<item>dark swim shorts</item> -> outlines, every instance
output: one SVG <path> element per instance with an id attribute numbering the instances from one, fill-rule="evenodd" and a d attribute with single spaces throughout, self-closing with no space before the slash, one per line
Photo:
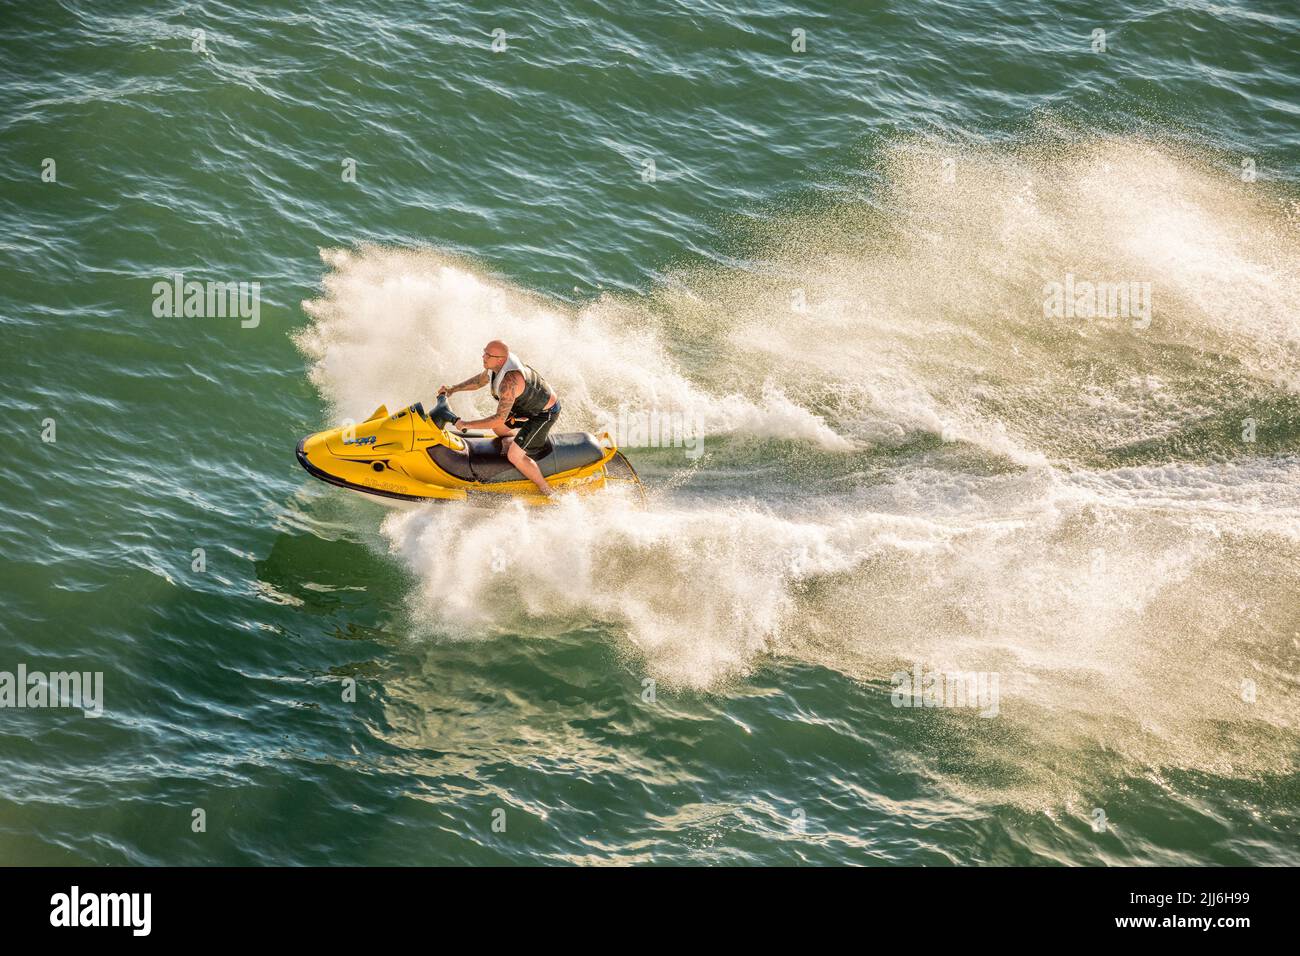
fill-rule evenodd
<path id="1" fill-rule="evenodd" d="M 531 455 L 541 450 L 544 445 L 550 430 L 560 413 L 560 404 L 557 400 L 551 408 L 523 421 L 515 436 L 515 442 L 520 448 Z"/>

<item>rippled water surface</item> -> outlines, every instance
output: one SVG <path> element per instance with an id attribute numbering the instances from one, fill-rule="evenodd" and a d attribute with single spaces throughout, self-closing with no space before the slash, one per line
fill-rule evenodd
<path id="1" fill-rule="evenodd" d="M 12 864 L 979 863 L 1297 864 L 1300 614 L 1300 15 L 1287 3 L 668 4 L 418 5 L 347 3 L 57 3 L 5 9 L 0 37 L 0 403 L 11 452 L 0 461 L 0 670 L 103 672 L 103 711 L 0 708 L 0 862 Z M 496 336 L 541 370 L 563 396 L 564 429 L 594 429 L 650 409 L 702 430 L 702 447 L 628 448 L 650 494 L 645 508 L 613 493 L 548 507 L 390 509 L 308 478 L 292 454 L 301 435 L 464 379 Z M 189 280 L 261 283 L 258 319 L 157 316 L 154 285 L 179 273 Z M 992 675 L 998 699 L 985 709 L 895 707 L 894 674 L 914 671 Z M 1067 282 L 1124 282 L 1150 294 L 1148 315 L 1046 315 L 1046 289 Z"/>

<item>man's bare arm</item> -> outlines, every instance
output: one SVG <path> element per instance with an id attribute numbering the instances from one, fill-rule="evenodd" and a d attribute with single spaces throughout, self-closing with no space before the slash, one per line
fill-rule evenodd
<path id="1" fill-rule="evenodd" d="M 476 390 L 487 385 L 489 381 L 489 374 L 486 370 L 454 386 L 441 386 L 438 393 L 440 395 L 444 394 L 449 395 L 458 392 Z"/>
<path id="2" fill-rule="evenodd" d="M 486 419 L 471 421 L 461 421 L 458 426 L 463 429 L 492 428 L 499 426 L 504 426 L 515 401 L 523 391 L 524 383 L 522 374 L 516 371 L 511 371 L 504 378 L 499 387 L 499 400 L 497 409 L 494 415 Z"/>

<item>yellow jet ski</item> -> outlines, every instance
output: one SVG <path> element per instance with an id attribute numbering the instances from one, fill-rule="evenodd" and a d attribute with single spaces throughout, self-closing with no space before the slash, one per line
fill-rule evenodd
<path id="1" fill-rule="evenodd" d="M 502 449 L 501 439 L 489 434 L 476 435 L 452 429 L 456 417 L 442 395 L 428 415 L 420 402 L 390 415 L 382 405 L 365 422 L 315 433 L 298 441 L 296 458 L 308 473 L 325 482 L 379 498 L 409 501 L 462 500 L 479 495 L 509 495 L 539 504 L 548 500 L 511 464 Z M 606 431 L 599 438 L 589 433 L 552 434 L 534 458 L 547 482 L 558 491 L 594 492 L 615 483 L 630 484 L 640 492 L 640 482 L 634 470 Z"/>

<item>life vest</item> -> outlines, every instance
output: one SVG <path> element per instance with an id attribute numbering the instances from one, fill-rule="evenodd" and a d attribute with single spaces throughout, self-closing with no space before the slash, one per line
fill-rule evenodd
<path id="1" fill-rule="evenodd" d="M 520 419 L 530 418 L 541 413 L 554 394 L 553 390 L 540 374 L 530 366 L 523 364 L 513 352 L 509 352 L 507 360 L 501 368 L 490 375 L 490 388 L 493 399 L 499 399 L 498 384 L 508 372 L 515 371 L 522 373 L 525 384 L 523 392 L 515 399 L 508 417 Z"/>

